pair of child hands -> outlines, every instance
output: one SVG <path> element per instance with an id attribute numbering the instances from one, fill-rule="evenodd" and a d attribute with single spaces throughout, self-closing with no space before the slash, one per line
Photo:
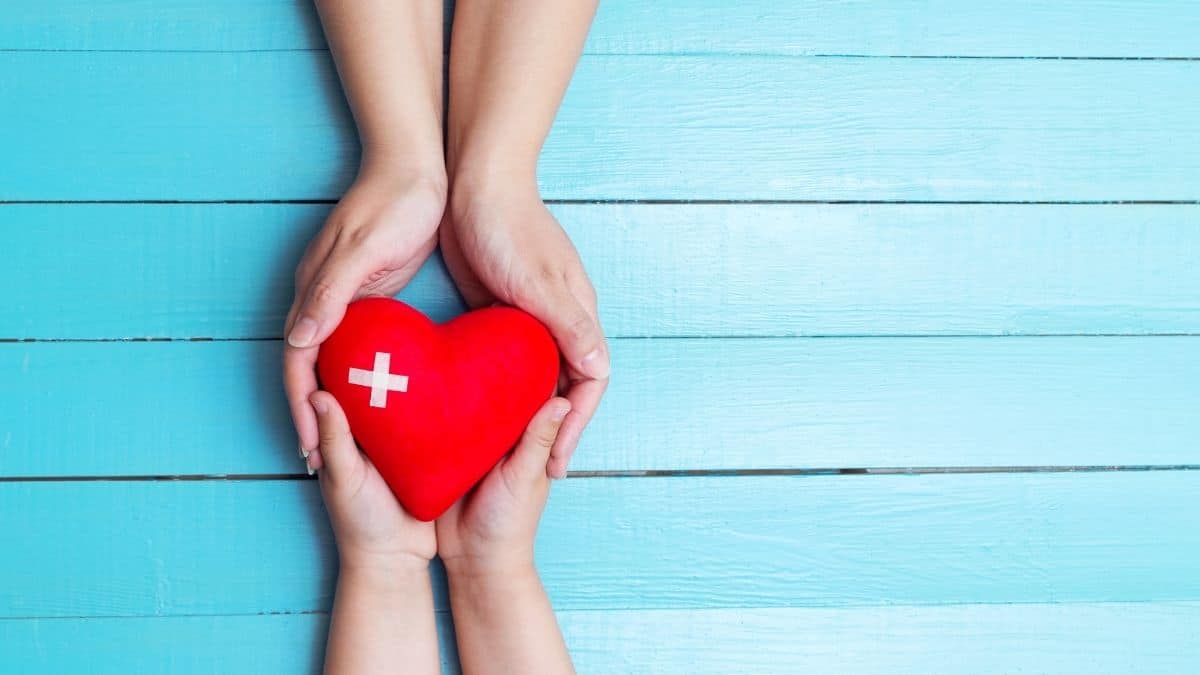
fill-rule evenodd
<path id="1" fill-rule="evenodd" d="M 336 541 L 341 567 L 327 653 L 326 672 L 437 672 L 437 647 L 428 566 L 435 555 L 440 556 L 446 568 L 461 660 L 465 672 L 536 672 L 549 674 L 573 671 L 550 605 L 533 565 L 534 538 L 551 487 L 546 466 L 559 428 L 571 407 L 569 400 L 559 397 L 549 400 L 532 419 L 518 444 L 475 487 L 434 522 L 420 522 L 405 512 L 369 459 L 356 447 L 344 412 L 330 393 L 318 390 L 309 399 L 318 419 L 322 465 L 318 479 Z M 399 650 L 393 630 L 412 643 Z M 391 661 L 401 652 L 403 667 Z"/>
<path id="2" fill-rule="evenodd" d="M 424 568 L 437 553 L 448 568 L 466 567 L 503 570 L 532 565 L 534 536 L 549 492 L 550 481 L 545 467 L 558 430 L 571 405 L 566 398 L 552 398 L 535 415 L 517 446 L 488 473 L 479 485 L 434 522 L 420 522 L 405 512 L 369 459 L 355 445 L 345 415 L 332 395 L 320 390 L 309 398 L 318 417 L 323 468 L 318 477 L 343 564 L 366 566 L 407 562 Z"/>

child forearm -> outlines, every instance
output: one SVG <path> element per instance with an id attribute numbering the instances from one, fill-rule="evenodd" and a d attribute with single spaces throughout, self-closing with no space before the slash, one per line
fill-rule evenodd
<path id="1" fill-rule="evenodd" d="M 368 462 L 355 445 L 345 415 L 331 394 L 319 391 L 310 398 L 319 423 L 322 453 L 326 462 L 320 473 L 320 487 L 337 543 L 340 569 L 326 652 L 326 672 L 332 675 L 366 675 L 401 672 L 419 675 L 439 673 L 438 647 L 429 566 L 436 549 L 433 524 L 416 521 L 397 503 L 378 471 Z"/>
<path id="2" fill-rule="evenodd" d="M 532 564 L 525 569 L 500 573 L 486 573 L 448 568 L 451 603 L 463 672 L 467 675 L 480 675 L 512 673 L 537 673 L 541 675 L 558 675 L 575 673 L 549 601 Z"/>
<path id="3" fill-rule="evenodd" d="M 326 653 L 325 672 L 330 675 L 365 675 L 403 672 L 417 675 L 440 673 L 436 631 L 431 583 L 427 566 L 408 565 L 390 569 L 354 569 L 343 565 L 338 581 Z"/>
<path id="4" fill-rule="evenodd" d="M 514 451 L 500 462 L 471 494 L 452 507 L 437 523 L 438 550 L 447 571 L 452 609 L 461 663 L 466 675 L 525 673 L 560 675 L 575 672 L 546 594 L 533 565 L 535 535 L 551 484 L 544 468 L 557 432 L 571 406 L 568 400 L 555 397 L 533 419 Z"/>

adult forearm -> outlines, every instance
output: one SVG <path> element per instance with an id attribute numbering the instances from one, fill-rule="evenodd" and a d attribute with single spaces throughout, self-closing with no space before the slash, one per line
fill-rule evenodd
<path id="1" fill-rule="evenodd" d="M 344 568 L 339 577 L 328 639 L 325 672 L 329 675 L 370 675 L 376 673 L 392 673 L 435 674 L 440 672 L 432 590 L 428 570 L 419 568 L 400 570 L 356 570 Z"/>
<path id="2" fill-rule="evenodd" d="M 450 99 L 447 141 L 447 166 L 454 180 L 500 174 L 534 180 L 537 158 L 579 58 L 596 6 L 596 0 L 458 0 L 455 11 L 450 64 Z"/>
<path id="3" fill-rule="evenodd" d="M 375 162 L 403 162 L 407 165 L 441 170 L 443 160 L 442 115 L 443 6 L 441 0 L 316 0 L 323 27 L 358 128 L 365 165 Z"/>

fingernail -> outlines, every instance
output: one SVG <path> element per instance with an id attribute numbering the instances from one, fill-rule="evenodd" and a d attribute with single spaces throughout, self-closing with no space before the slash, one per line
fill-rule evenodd
<path id="1" fill-rule="evenodd" d="M 316 335 L 318 326 L 315 320 L 307 317 L 302 317 L 296 323 L 287 338 L 289 345 L 296 348 L 305 348 L 310 346 Z"/>
<path id="2" fill-rule="evenodd" d="M 310 403 L 314 408 L 318 415 L 325 415 L 328 411 L 328 404 L 324 401 L 319 398 L 313 398 L 315 399 L 310 399 Z"/>
<path id="3" fill-rule="evenodd" d="M 305 463 L 307 472 L 309 476 L 313 476 L 315 474 L 315 470 L 313 468 L 310 464 L 307 457 Z"/>
<path id="4" fill-rule="evenodd" d="M 604 379 L 610 376 L 610 364 L 603 348 L 597 348 L 586 355 L 582 360 L 580 365 L 583 372 L 594 379 Z"/>
<path id="5" fill-rule="evenodd" d="M 298 445 L 299 455 L 303 458 L 307 460 L 309 453 L 309 451 L 304 448 L 303 445 Z"/>
<path id="6" fill-rule="evenodd" d="M 569 412 L 570 408 L 558 408 L 552 411 L 552 417 L 553 421 L 562 421 Z"/>
<path id="7" fill-rule="evenodd" d="M 554 470 L 552 474 L 552 479 L 558 480 L 562 479 L 566 477 L 566 472 L 565 468 L 560 468 Z"/>

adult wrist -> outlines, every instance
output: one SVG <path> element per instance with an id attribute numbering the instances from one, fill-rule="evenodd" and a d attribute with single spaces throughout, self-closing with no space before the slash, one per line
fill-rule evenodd
<path id="1" fill-rule="evenodd" d="M 424 157 L 386 153 L 375 153 L 362 156 L 357 177 L 358 182 L 384 183 L 406 188 L 417 187 L 430 189 L 444 196 L 448 193 L 448 180 L 446 170 L 439 157 L 434 160 Z"/>
<path id="2" fill-rule="evenodd" d="M 484 218 L 507 205 L 524 204 L 541 201 L 535 172 L 516 169 L 507 169 L 497 166 L 455 169 L 449 176 L 449 194 L 447 205 L 448 213 L 456 222 L 463 223 L 470 222 L 478 217 Z"/>

